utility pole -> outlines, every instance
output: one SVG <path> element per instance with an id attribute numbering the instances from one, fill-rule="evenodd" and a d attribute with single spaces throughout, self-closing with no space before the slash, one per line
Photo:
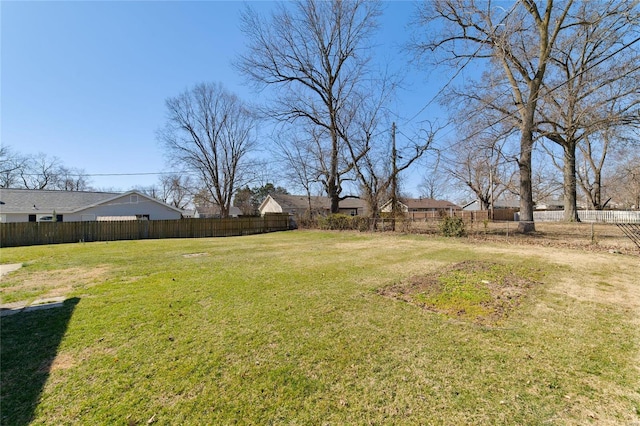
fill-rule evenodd
<path id="1" fill-rule="evenodd" d="M 490 209 L 489 216 L 489 220 L 493 221 L 494 217 L 494 193 L 493 170 L 493 146 L 491 152 L 491 157 L 489 165 L 489 181 L 490 189 L 490 206 L 489 204 Z"/>
<path id="2" fill-rule="evenodd" d="M 397 206 L 398 202 L 397 191 L 397 162 L 396 139 L 396 125 L 393 121 L 391 130 L 392 144 L 392 174 L 391 179 L 392 201 L 392 230 L 395 231 L 395 222 L 397 214 Z"/>

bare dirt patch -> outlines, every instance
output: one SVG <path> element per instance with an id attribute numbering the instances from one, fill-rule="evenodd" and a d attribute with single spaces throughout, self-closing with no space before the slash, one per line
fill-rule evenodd
<path id="1" fill-rule="evenodd" d="M 195 253 L 183 254 L 182 256 L 185 258 L 192 258 L 197 257 L 208 256 L 209 254 L 210 253 L 202 252 L 200 253 Z"/>
<path id="2" fill-rule="evenodd" d="M 495 263 L 474 261 L 466 261 L 452 265 L 445 269 L 433 274 L 413 276 L 403 282 L 379 290 L 379 294 L 416 305 L 428 310 L 444 314 L 457 319 L 468 320 L 480 324 L 493 324 L 505 319 L 521 302 L 535 282 L 532 278 L 532 272 Z"/>
<path id="3" fill-rule="evenodd" d="M 59 370 L 63 370 L 71 368 L 76 364 L 74 359 L 71 355 L 60 353 L 53 359 L 46 362 L 40 367 L 39 371 L 44 373 L 48 373 Z"/>

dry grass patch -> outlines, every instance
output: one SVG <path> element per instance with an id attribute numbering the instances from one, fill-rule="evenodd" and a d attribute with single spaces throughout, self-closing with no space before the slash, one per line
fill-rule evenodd
<path id="1" fill-rule="evenodd" d="M 428 310 L 444 314 L 454 318 L 467 320 L 480 324 L 494 324 L 506 318 L 521 302 L 535 282 L 538 271 L 495 263 L 476 261 L 464 261 L 453 265 L 440 272 L 426 275 L 415 275 L 401 283 L 384 288 L 378 292 L 382 295 L 398 299 L 420 306 Z"/>
<path id="2" fill-rule="evenodd" d="M 77 364 L 74 357 L 68 354 L 60 353 L 54 359 L 48 360 L 44 362 L 38 372 L 44 373 L 48 373 L 53 372 L 59 370 L 65 370 L 71 368 Z"/>
<path id="3" fill-rule="evenodd" d="M 210 254 L 206 252 L 201 252 L 199 253 L 193 253 L 183 254 L 182 256 L 185 258 L 189 258 L 198 257 L 207 256 Z"/>
<path id="4" fill-rule="evenodd" d="M 56 270 L 34 271 L 24 268 L 18 272 L 4 278 L 0 285 L 0 293 L 3 303 L 11 303 L 22 301 L 29 303 L 38 298 L 49 298 L 67 295 L 77 289 L 90 287 L 104 280 L 110 272 L 110 268 L 106 266 L 97 266 L 92 268 L 84 268 L 78 267 Z"/>

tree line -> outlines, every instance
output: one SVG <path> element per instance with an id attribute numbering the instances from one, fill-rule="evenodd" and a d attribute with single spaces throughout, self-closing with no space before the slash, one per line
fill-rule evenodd
<path id="1" fill-rule="evenodd" d="M 487 207 L 506 190 L 520 199 L 520 231 L 533 231 L 534 192 L 542 192 L 538 181 L 549 181 L 549 168 L 558 167 L 566 220 L 576 222 L 578 186 L 586 195 L 592 208 L 603 208 L 602 179 L 606 157 L 635 151 L 640 123 L 638 2 L 522 0 L 508 4 L 508 10 L 490 1 L 436 0 L 421 3 L 416 10 L 413 40 L 408 48 L 417 64 L 430 69 L 448 68 L 457 73 L 469 67 L 482 70 L 481 76 L 458 80 L 442 91 L 441 103 L 449 108 L 451 124 L 457 128 L 455 143 L 435 145 L 440 128 L 424 122 L 420 132 L 399 148 L 395 145 L 395 124 L 389 121 L 390 102 L 400 81 L 373 65 L 371 40 L 378 27 L 381 3 L 357 1 L 303 1 L 279 4 L 269 16 L 260 15 L 248 6 L 240 20 L 248 45 L 234 65 L 258 91 L 268 91 L 271 99 L 253 109 L 255 118 L 270 120 L 279 127 L 273 142 L 290 182 L 309 193 L 319 185 L 331 201 L 331 212 L 337 212 L 339 201 L 356 193 L 368 203 L 371 214 L 375 215 L 382 197 L 397 196 L 397 176 L 430 150 L 438 149 L 442 168 L 470 188 Z M 212 197 L 223 204 L 231 181 L 238 176 L 233 148 L 242 156 L 256 141 L 250 137 L 255 121 L 240 113 L 237 121 L 246 123 L 242 137 L 233 139 L 225 127 L 229 114 L 215 114 L 216 121 L 189 108 L 175 109 L 175 100 L 168 102 L 172 119 L 183 134 L 163 138 L 176 158 L 188 152 L 193 158 L 182 157 L 205 176 L 224 184 Z M 201 107 L 211 97 L 223 99 L 228 96 L 220 87 L 204 85 L 182 95 Z M 216 152 L 223 159 L 220 170 L 210 170 Z M 203 118 L 196 132 L 185 119 Z M 637 173 L 631 170 L 624 180 L 637 180 Z M 621 161 L 619 171 L 635 165 Z M 209 143 L 202 145 L 203 135 L 209 136 Z"/>
<path id="2" fill-rule="evenodd" d="M 438 101 L 449 111 L 449 122 L 444 125 L 421 121 L 415 133 L 397 142 L 392 101 L 396 99 L 401 79 L 376 62 L 373 38 L 379 28 L 382 3 L 362 0 L 332 1 L 301 0 L 277 4 L 270 15 L 260 15 L 248 5 L 241 16 L 241 28 L 246 38 L 246 48 L 233 65 L 254 89 L 268 95 L 267 101 L 257 106 L 246 102 L 219 83 L 201 83 L 166 101 L 167 121 L 156 134 L 173 166 L 190 171 L 189 178 L 179 175 L 166 179 L 166 188 L 191 188 L 191 196 L 219 205 L 224 217 L 235 200 L 251 199 L 249 186 L 270 172 L 266 162 L 257 160 L 257 153 L 268 145 L 269 154 L 284 170 L 280 178 L 309 196 L 321 191 L 331 199 L 331 212 L 337 212 L 340 200 L 356 195 L 366 201 L 371 215 L 376 215 L 381 201 L 398 196 L 401 173 L 420 163 L 425 171 L 423 190 L 433 196 L 444 179 L 457 182 L 490 209 L 498 197 L 511 196 L 520 200 L 520 232 L 532 231 L 534 203 L 546 194 L 562 194 L 566 221 L 577 221 L 578 194 L 583 193 L 591 208 L 603 209 L 612 195 L 637 209 L 640 202 L 638 139 L 640 131 L 640 60 L 639 1 L 604 0 L 585 1 L 523 0 L 501 4 L 490 1 L 430 0 L 417 5 L 411 27 L 414 35 L 406 48 L 414 66 L 426 74 L 437 70 L 451 74 L 451 82 L 441 89 Z M 265 122 L 273 129 L 269 142 L 258 129 Z M 443 128 L 455 128 L 455 138 L 444 139 Z M 617 194 L 603 184 L 606 180 L 618 182 Z M 431 163 L 424 160 L 427 152 L 434 153 Z M 183 200 L 175 194 L 166 198 Z"/>
<path id="3" fill-rule="evenodd" d="M 59 158 L 42 153 L 34 154 L 25 154 L 18 152 L 7 146 L 0 146 L 0 188 L 48 189 L 72 191 L 83 191 L 89 189 L 89 180 L 85 171 L 78 168 L 65 166 Z"/>

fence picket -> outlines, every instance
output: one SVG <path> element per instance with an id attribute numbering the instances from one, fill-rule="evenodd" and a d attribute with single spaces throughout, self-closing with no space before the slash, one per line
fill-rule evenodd
<path id="1" fill-rule="evenodd" d="M 640 223 L 640 211 L 592 210 L 578 210 L 578 217 L 583 222 L 623 223 Z M 563 221 L 564 212 L 562 210 L 558 211 L 554 211 L 534 212 L 534 221 L 539 222 L 559 222 Z"/>
<path id="2" fill-rule="evenodd" d="M 8 247 L 63 243 L 105 241 L 172 238 L 194 238 L 228 236 L 238 236 L 277 231 L 289 230 L 289 216 L 285 214 L 269 214 L 262 217 L 235 218 L 221 219 L 188 219 L 155 221 L 141 220 L 137 221 L 71 222 L 34 222 L 0 223 L 0 247 Z"/>

